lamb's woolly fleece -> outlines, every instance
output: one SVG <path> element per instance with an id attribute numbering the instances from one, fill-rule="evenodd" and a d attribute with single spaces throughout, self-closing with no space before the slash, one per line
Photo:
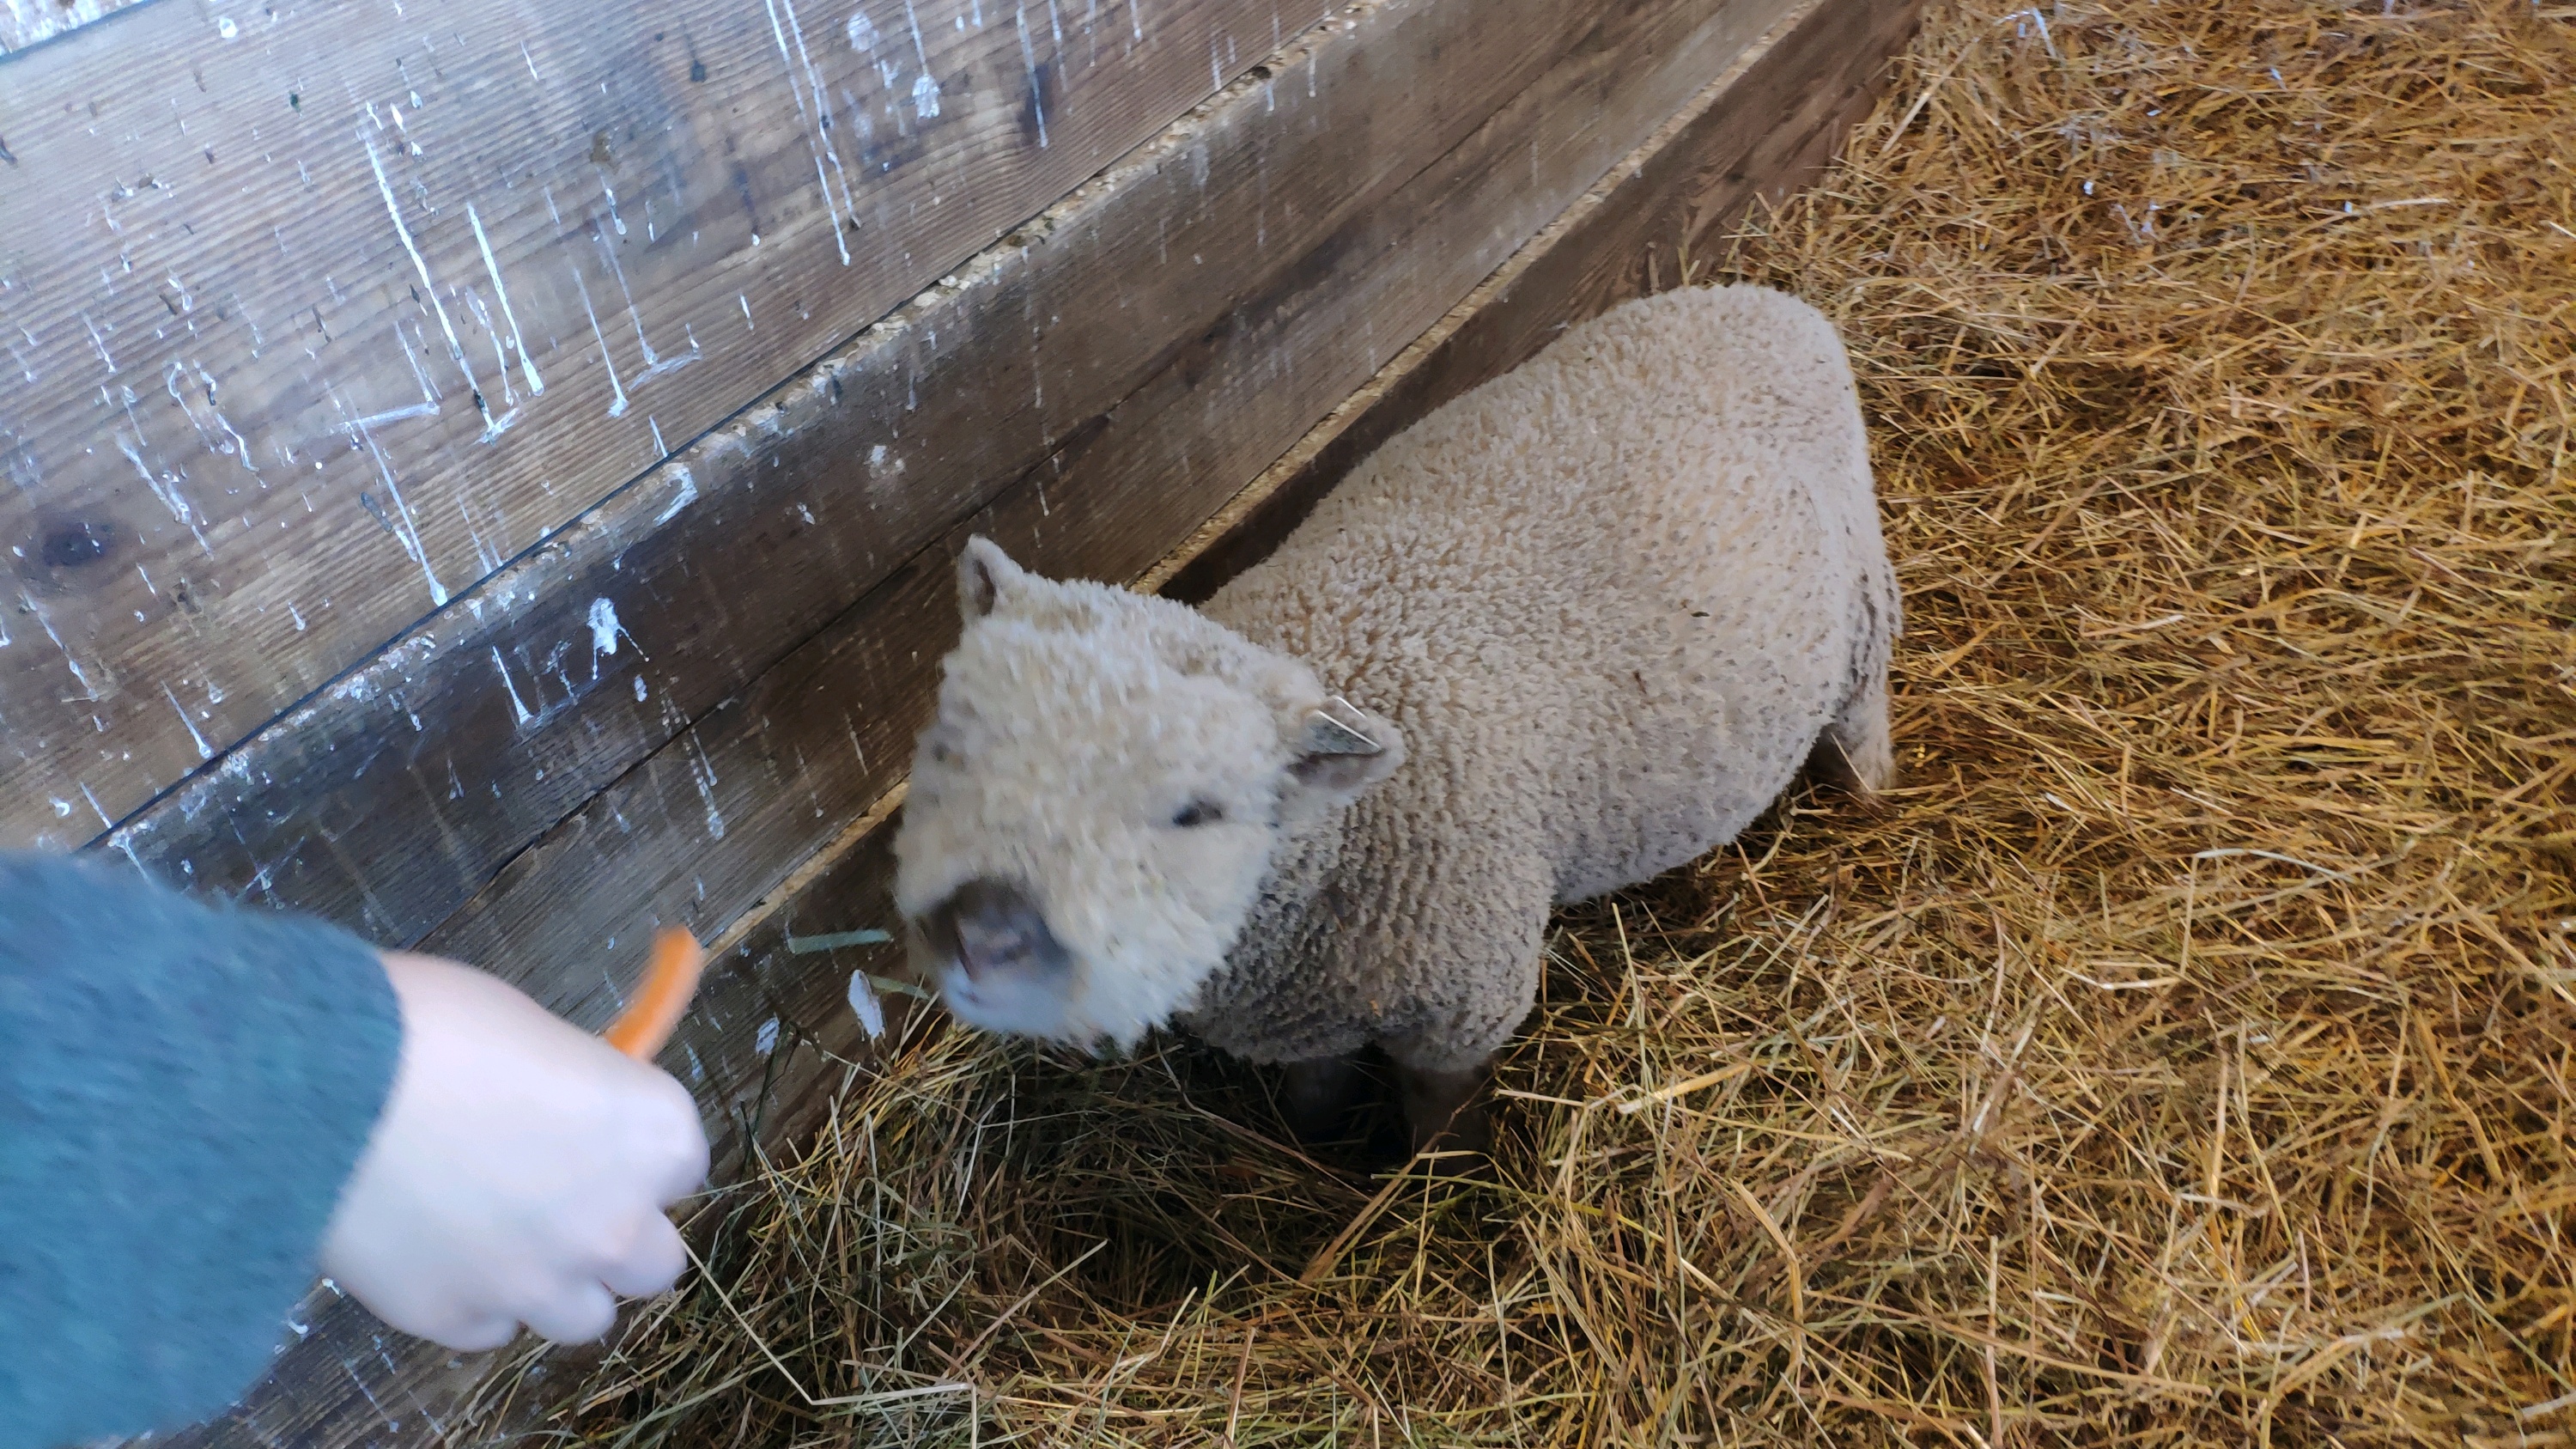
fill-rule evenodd
<path id="1" fill-rule="evenodd" d="M 1829 721 L 1843 720 L 1840 745 L 1868 784 L 1891 770 L 1883 681 L 1899 606 L 1879 527 L 1857 397 L 1841 343 L 1824 316 L 1780 292 L 1731 288 L 1679 291 L 1625 306 L 1571 332 L 1530 363 L 1444 407 L 1381 450 L 1332 494 L 1277 553 L 1210 600 L 1205 613 L 1258 643 L 1312 662 L 1329 686 L 1395 719 L 1412 744 L 1413 762 L 1288 858 L 1190 1022 L 1210 1042 L 1253 1059 L 1294 1060 L 1339 1053 L 1374 1038 L 1413 1067 L 1450 1071 L 1478 1064 L 1515 1030 L 1533 1002 L 1543 926 L 1552 907 L 1648 878 L 1731 838 L 1787 786 Z"/>
<path id="2" fill-rule="evenodd" d="M 1277 553 L 1210 600 L 1203 619 L 1167 602 L 1021 575 L 953 657 L 900 845 L 899 905 L 913 913 L 976 873 L 1010 872 L 1031 885 L 1079 970 L 1056 1024 L 1126 1038 L 1158 1007 L 1215 1045 L 1257 1062 L 1321 1059 L 1373 1042 L 1426 1072 L 1475 1068 L 1514 1031 L 1534 1000 L 1542 928 L 1552 907 L 1650 877 L 1729 839 L 1774 799 L 1815 749 L 1874 785 L 1890 772 L 1884 673 L 1899 606 L 1880 533 L 1856 394 L 1841 343 L 1823 315 L 1781 293 L 1741 287 L 1677 292 L 1627 305 L 1573 330 L 1533 361 L 1436 411 L 1358 468 Z M 1303 808 L 1288 767 L 1300 714 L 1328 688 L 1399 725 L 1409 761 L 1347 807 Z M 1226 798 L 1229 822 L 1215 831 L 1169 829 L 1175 804 L 1213 790 Z M 1075 1038 L 1083 1031 L 1004 1021 L 986 1010 L 981 1024 Z"/>

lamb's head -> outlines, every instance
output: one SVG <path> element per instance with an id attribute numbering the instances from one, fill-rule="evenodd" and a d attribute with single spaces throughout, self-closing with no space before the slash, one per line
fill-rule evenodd
<path id="1" fill-rule="evenodd" d="M 945 664 L 936 720 L 921 734 L 898 840 L 896 895 L 916 964 L 937 980 L 954 1015 L 979 1027 L 1093 1048 L 1106 1041 L 1127 1045 L 1189 1006 L 1237 939 L 1278 848 L 1297 831 L 1390 774 L 1404 758 L 1395 726 L 1331 696 L 1303 662 L 1256 645 L 1184 605 L 1098 584 L 1044 580 L 1018 567 L 989 541 L 973 540 L 958 565 L 964 636 Z"/>

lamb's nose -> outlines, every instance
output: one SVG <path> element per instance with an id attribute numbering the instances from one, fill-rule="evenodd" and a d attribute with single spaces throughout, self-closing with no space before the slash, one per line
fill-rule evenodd
<path id="1" fill-rule="evenodd" d="M 1063 970 L 1069 963 L 1069 953 L 1048 927 L 1042 911 L 1024 889 L 1005 881 L 978 878 L 957 889 L 924 923 L 933 940 L 947 947 L 972 980 L 983 980 L 997 972 L 1042 972 Z"/>

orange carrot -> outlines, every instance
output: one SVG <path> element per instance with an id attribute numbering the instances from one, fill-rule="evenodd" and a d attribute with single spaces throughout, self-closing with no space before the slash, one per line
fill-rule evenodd
<path id="1" fill-rule="evenodd" d="M 666 1043 L 697 989 L 704 964 L 704 952 L 689 931 L 677 926 L 664 928 L 655 938 L 647 970 L 632 1002 L 602 1034 L 614 1048 L 639 1060 L 652 1061 Z"/>

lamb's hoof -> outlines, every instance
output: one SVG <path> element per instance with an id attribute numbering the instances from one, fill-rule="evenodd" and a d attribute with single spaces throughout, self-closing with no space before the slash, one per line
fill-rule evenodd
<path id="1" fill-rule="evenodd" d="M 1837 795 L 1872 815 L 1889 813 L 1891 804 L 1884 795 L 1899 785 L 1898 772 L 1893 756 L 1882 747 L 1856 758 L 1850 755 L 1832 731 L 1825 732 L 1812 748 L 1804 770 L 1810 783 Z"/>
<path id="2" fill-rule="evenodd" d="M 1337 1140 L 1342 1133 L 1361 1078 L 1356 1060 L 1348 1056 L 1287 1064 L 1283 1073 L 1280 1106 L 1285 1125 L 1298 1144 L 1310 1146 Z"/>
<path id="3" fill-rule="evenodd" d="M 1483 1093 L 1484 1073 L 1482 1067 L 1462 1072 L 1403 1071 L 1404 1110 L 1417 1161 L 1425 1154 L 1440 1154 L 1427 1164 L 1438 1175 L 1490 1178 L 1491 1125 L 1489 1104 Z"/>

